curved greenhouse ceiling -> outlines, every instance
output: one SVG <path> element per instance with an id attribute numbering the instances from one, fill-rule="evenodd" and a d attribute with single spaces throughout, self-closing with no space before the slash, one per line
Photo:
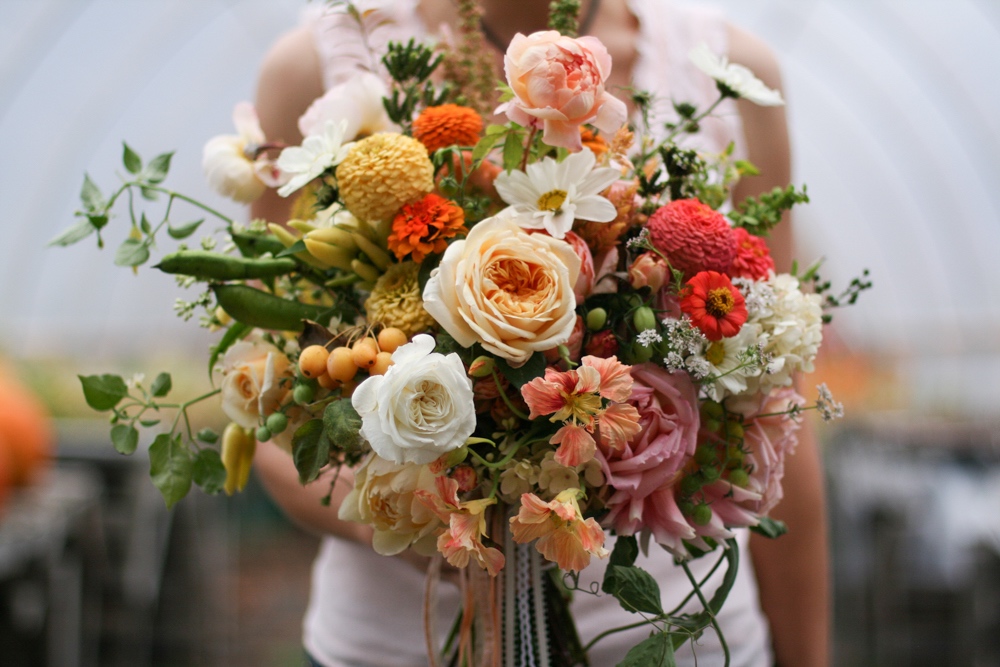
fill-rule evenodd
<path id="1" fill-rule="evenodd" d="M 1000 53 L 1000 4 L 990 0 L 754 0 L 708 2 L 772 45 L 782 62 L 795 157 L 795 181 L 807 184 L 813 202 L 795 216 L 802 264 L 826 256 L 825 274 L 838 288 L 867 267 L 876 286 L 855 307 L 836 313 L 836 335 L 851 349 L 924 358 L 948 355 L 972 360 L 974 366 L 1000 369 L 1000 288 L 992 273 L 1000 248 Z M 46 248 L 44 243 L 71 224 L 84 171 L 106 190 L 116 185 L 123 139 L 147 159 L 160 151 L 177 150 L 169 185 L 234 211 L 233 207 L 208 193 L 201 178 L 200 151 L 206 137 L 230 131 L 232 104 L 253 96 L 256 69 L 269 43 L 295 23 L 307 3 L 296 0 L 91 0 L 5 0 L 0 5 L 0 129 L 5 155 L 0 193 L 0 282 L 0 347 L 19 357 L 66 355 L 115 356 L 158 350 L 202 350 L 211 337 L 174 316 L 171 305 L 176 297 L 194 298 L 156 270 L 141 269 L 138 277 L 111 265 L 113 250 L 125 235 L 123 223 L 107 233 L 109 249 L 97 254 L 91 239 L 69 249 Z"/>

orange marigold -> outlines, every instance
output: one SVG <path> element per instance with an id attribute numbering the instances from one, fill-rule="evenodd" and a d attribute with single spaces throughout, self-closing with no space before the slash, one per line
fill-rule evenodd
<path id="1" fill-rule="evenodd" d="M 466 231 L 464 224 L 464 210 L 455 203 L 436 194 L 431 193 L 414 203 L 403 206 L 393 219 L 392 231 L 388 239 L 388 247 L 400 261 L 411 253 L 413 261 L 420 263 L 429 253 L 443 253 L 447 246 L 447 240 Z"/>
<path id="2" fill-rule="evenodd" d="M 474 146 L 478 141 L 483 128 L 483 119 L 473 108 L 453 104 L 446 104 L 438 106 L 425 108 L 412 124 L 413 136 L 425 145 L 429 153 L 452 145 L 465 146 Z"/>

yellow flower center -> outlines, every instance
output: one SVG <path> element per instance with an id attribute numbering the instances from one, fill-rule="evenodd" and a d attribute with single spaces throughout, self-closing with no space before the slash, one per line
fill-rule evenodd
<path id="1" fill-rule="evenodd" d="M 717 319 L 722 319 L 734 309 L 735 305 L 735 300 L 730 290 L 724 287 L 721 287 L 710 290 L 706 298 L 706 310 L 708 314 Z"/>
<path id="2" fill-rule="evenodd" d="M 725 359 L 725 345 L 721 342 L 715 342 L 711 344 L 706 352 L 705 357 L 712 365 L 717 366 Z"/>
<path id="3" fill-rule="evenodd" d="M 558 190 L 552 190 L 541 195 L 538 200 L 537 205 L 540 210 L 546 210 L 555 212 L 560 210 L 567 197 L 567 191 Z"/>

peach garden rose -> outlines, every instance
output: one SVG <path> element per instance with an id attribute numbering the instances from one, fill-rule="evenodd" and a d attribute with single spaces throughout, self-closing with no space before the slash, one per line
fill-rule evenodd
<path id="1" fill-rule="evenodd" d="M 224 355 L 221 364 L 223 379 L 221 386 L 222 410 L 229 418 L 244 428 L 257 428 L 261 417 L 273 412 L 288 389 L 282 381 L 292 377 L 293 372 L 289 358 L 273 345 L 262 341 L 245 340 L 232 345 Z"/>
<path id="2" fill-rule="evenodd" d="M 505 359 L 514 367 L 522 366 L 535 352 L 551 349 L 568 341 L 576 321 L 574 288 L 580 272 L 581 260 L 569 244 L 542 234 L 528 234 L 509 216 L 485 219 L 472 229 L 466 239 L 452 243 L 426 285 L 423 295 L 425 309 L 461 346 L 468 347 L 478 342 L 488 351 Z"/>
<path id="3" fill-rule="evenodd" d="M 543 141 L 551 146 L 564 147 L 575 152 L 583 149 L 579 126 L 588 123 L 609 134 L 618 130 L 628 118 L 625 103 L 606 92 L 605 83 L 611 71 L 611 58 L 605 46 L 596 38 L 589 36 L 571 38 L 554 31 L 540 31 L 527 36 L 519 33 L 512 40 L 505 55 L 504 64 L 507 81 L 515 97 L 497 108 L 497 113 L 506 113 L 509 119 L 523 126 L 543 129 Z"/>

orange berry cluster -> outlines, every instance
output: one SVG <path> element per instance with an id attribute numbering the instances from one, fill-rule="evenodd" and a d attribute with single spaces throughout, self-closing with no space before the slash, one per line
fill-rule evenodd
<path id="1" fill-rule="evenodd" d="M 350 395 L 356 383 L 354 381 L 359 370 L 363 370 L 369 375 L 384 375 L 392 364 L 391 355 L 400 346 L 408 342 L 408 336 L 401 330 L 394 327 L 388 327 L 381 330 L 377 336 L 366 335 L 359 338 L 349 345 L 338 346 L 328 351 L 325 345 L 312 345 L 304 348 L 300 354 L 298 362 L 299 371 L 305 378 L 314 379 L 324 388 L 330 390 L 340 387 L 345 396 Z"/>

